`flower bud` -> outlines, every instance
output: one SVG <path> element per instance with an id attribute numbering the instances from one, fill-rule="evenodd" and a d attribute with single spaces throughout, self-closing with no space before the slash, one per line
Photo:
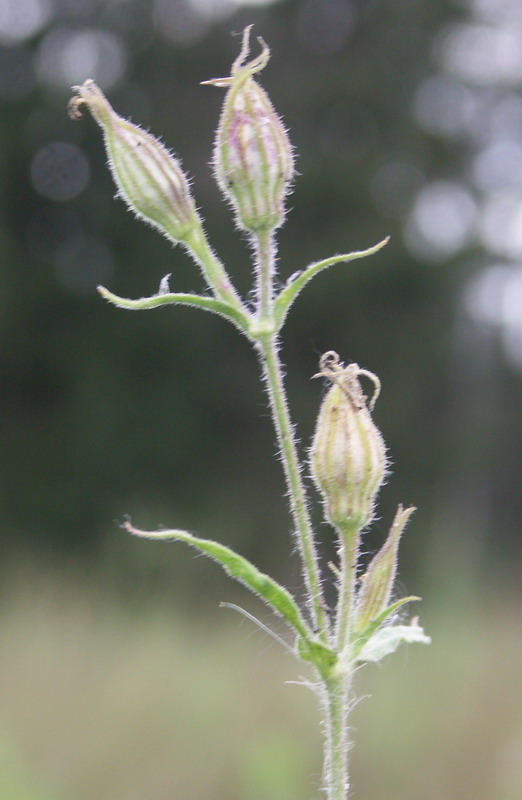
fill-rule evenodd
<path id="1" fill-rule="evenodd" d="M 200 223 L 190 191 L 188 180 L 181 169 L 179 162 L 172 156 L 164 145 L 150 134 L 116 114 L 100 89 L 93 80 L 86 80 L 83 85 L 72 87 L 77 94 L 69 103 L 69 112 L 72 118 L 81 117 L 81 106 L 86 106 L 102 129 L 110 168 L 121 197 L 136 215 L 158 229 L 170 239 L 176 241 L 183 241 Z"/>
<path id="2" fill-rule="evenodd" d="M 234 208 L 237 226 L 241 229 L 253 232 L 272 230 L 283 224 L 285 214 L 284 203 L 294 171 L 292 148 L 286 131 L 263 88 L 251 77 L 266 66 L 270 56 L 270 50 L 261 38 L 257 39 L 263 48 L 259 56 L 244 64 L 249 51 L 250 26 L 244 29 L 241 52 L 231 68 L 231 77 L 212 79 L 203 83 L 228 88 L 216 136 L 213 160 L 215 176 L 221 190 Z"/>
<path id="3" fill-rule="evenodd" d="M 328 377 L 332 384 L 322 404 L 311 449 L 311 466 L 313 478 L 323 497 L 326 518 L 344 533 L 355 533 L 370 522 L 372 516 L 376 496 L 386 474 L 386 458 L 384 441 L 370 414 L 380 390 L 380 382 L 374 374 L 353 364 L 344 367 L 339 361 L 338 355 L 331 351 L 321 357 L 319 376 Z M 359 375 L 365 375 L 373 381 L 375 388 L 373 397 L 368 406 L 359 381 Z"/>

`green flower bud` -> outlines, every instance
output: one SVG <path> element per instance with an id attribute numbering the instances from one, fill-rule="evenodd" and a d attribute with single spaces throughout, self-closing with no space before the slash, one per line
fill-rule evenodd
<path id="1" fill-rule="evenodd" d="M 374 374 L 361 368 L 356 364 L 341 365 L 337 353 L 330 351 L 321 358 L 319 375 L 313 377 L 326 377 L 333 383 L 322 404 L 311 449 L 311 468 L 313 478 L 323 497 L 326 518 L 343 533 L 355 533 L 369 523 L 372 517 L 376 496 L 386 474 L 386 459 L 385 446 L 382 436 L 372 420 L 371 413 L 380 390 L 380 382 Z M 375 392 L 368 406 L 359 381 L 362 374 L 374 382 Z"/>
<path id="2" fill-rule="evenodd" d="M 245 64 L 245 60 L 249 52 L 250 26 L 244 29 L 241 52 L 231 68 L 231 77 L 212 79 L 203 83 L 228 88 L 216 136 L 213 161 L 216 180 L 225 197 L 229 200 L 235 212 L 236 223 L 240 229 L 255 232 L 273 230 L 283 223 L 285 216 L 284 202 L 294 172 L 292 148 L 286 131 L 263 88 L 251 77 L 266 66 L 270 56 L 269 49 L 262 39 L 257 38 L 263 50 L 257 57 Z"/>
<path id="3" fill-rule="evenodd" d="M 116 114 L 100 89 L 92 80 L 86 80 L 83 85 L 72 87 L 76 93 L 69 105 L 69 113 L 74 119 L 81 116 L 81 107 L 86 105 L 102 130 L 110 168 L 121 197 L 136 215 L 158 229 L 173 241 L 183 241 L 200 223 L 190 191 L 188 180 L 181 169 L 179 162 L 173 157 L 164 145 L 150 134 Z"/>

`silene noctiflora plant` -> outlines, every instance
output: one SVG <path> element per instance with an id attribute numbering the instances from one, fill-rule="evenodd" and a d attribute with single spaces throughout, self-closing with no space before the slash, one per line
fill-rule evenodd
<path id="1" fill-rule="evenodd" d="M 237 227 L 246 233 L 253 253 L 254 301 L 247 304 L 237 292 L 222 262 L 211 249 L 186 176 L 178 160 L 152 135 L 118 115 L 92 79 L 75 88 L 69 114 L 76 119 L 86 107 L 102 129 L 108 160 L 120 196 L 138 217 L 153 225 L 172 242 L 182 244 L 197 264 L 209 289 L 207 294 L 172 292 L 165 277 L 155 295 L 134 300 L 120 297 L 99 286 L 101 296 L 121 309 L 149 309 L 170 304 L 187 304 L 219 314 L 234 324 L 252 343 L 259 357 L 288 488 L 288 494 L 307 600 L 303 609 L 288 590 L 228 547 L 181 530 L 142 531 L 129 522 L 125 526 L 130 533 L 151 539 L 183 541 L 217 561 L 229 574 L 261 598 L 294 632 L 296 658 L 313 665 L 314 679 L 309 683 L 319 698 L 323 716 L 324 746 L 323 790 L 329 800 L 346 800 L 349 792 L 348 763 L 348 711 L 353 702 L 352 678 L 359 663 L 379 660 L 396 649 L 401 642 L 430 642 L 415 618 L 407 625 L 400 621 L 399 609 L 419 597 L 392 598 L 400 537 L 414 509 L 399 507 L 385 542 L 361 575 L 361 535 L 373 518 L 377 494 L 388 470 L 384 441 L 371 416 L 381 387 L 376 375 L 352 362 L 345 366 L 333 350 L 322 355 L 318 375 L 327 381 L 329 388 L 320 408 L 310 454 L 309 469 L 322 500 L 325 520 L 334 528 L 339 562 L 333 566 L 337 587 L 337 602 L 332 614 L 326 611 L 316 540 L 311 523 L 294 432 L 287 403 L 279 354 L 279 337 L 290 307 L 304 286 L 326 267 L 375 254 L 386 244 L 386 239 L 366 250 L 333 256 L 311 264 L 291 278 L 281 291 L 275 288 L 276 232 L 286 219 L 285 201 L 294 175 L 294 157 L 288 135 L 269 98 L 255 78 L 269 61 L 270 50 L 260 37 L 258 54 L 250 59 L 250 26 L 243 31 L 241 51 L 232 66 L 230 76 L 204 82 L 226 90 L 214 147 L 213 168 L 219 188 L 232 207 Z M 370 387 L 371 399 L 362 392 L 361 379 Z"/>

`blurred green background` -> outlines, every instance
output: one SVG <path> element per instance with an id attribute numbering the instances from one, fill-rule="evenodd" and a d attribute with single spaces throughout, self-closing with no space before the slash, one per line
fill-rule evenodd
<path id="1" fill-rule="evenodd" d="M 94 77 L 120 113 L 151 129 L 181 156 L 213 243 L 245 296 L 251 289 L 248 248 L 236 233 L 208 166 L 223 93 L 199 81 L 227 74 L 240 44 L 236 35 L 250 22 L 273 50 L 262 81 L 288 127 L 299 158 L 289 220 L 280 235 L 280 282 L 313 260 L 371 245 L 390 233 L 391 243 L 373 259 L 335 267 L 315 279 L 293 307 L 283 339 L 288 388 L 304 456 L 321 398 L 320 382 L 310 381 L 322 352 L 331 349 L 380 375 L 384 390 L 374 415 L 389 447 L 394 471 L 382 493 L 379 517 L 365 541 L 368 554 L 380 546 L 398 501 L 419 506 L 402 546 L 401 589 L 425 597 L 420 612 L 433 647 L 404 649 L 381 668 L 369 666 L 359 674 L 360 694 L 369 695 L 352 713 L 356 744 L 352 756 L 355 797 L 381 800 L 520 800 L 522 793 L 521 579 L 522 451 L 522 23 L 519 0 L 244 0 L 0 0 L 0 296 L 0 506 L 2 558 L 0 598 L 0 797 L 9 800 L 299 800 L 320 796 L 320 745 L 315 698 L 302 687 L 283 685 L 302 669 L 260 632 L 218 602 L 233 601 L 273 622 L 215 566 L 180 547 L 130 540 L 117 527 L 126 513 L 141 527 L 176 526 L 225 542 L 298 593 L 300 582 L 266 402 L 252 349 L 223 319 L 180 307 L 133 314 L 107 306 L 94 291 L 98 282 L 130 298 L 152 294 L 168 272 L 173 290 L 202 291 L 201 277 L 184 253 L 132 218 L 115 196 L 98 130 L 89 117 L 73 123 L 64 111 L 73 85 Z M 334 554 L 332 536 L 316 514 L 325 564 Z"/>

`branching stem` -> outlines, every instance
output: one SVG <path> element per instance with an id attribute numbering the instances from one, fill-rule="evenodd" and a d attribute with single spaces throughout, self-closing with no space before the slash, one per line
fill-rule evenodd
<path id="1" fill-rule="evenodd" d="M 260 357 L 269 399 L 272 417 L 276 433 L 288 490 L 290 509 L 294 522 L 305 584 L 314 628 L 326 644 L 327 638 L 327 623 L 321 586 L 318 558 L 297 451 L 294 429 L 290 417 L 283 377 L 283 370 L 279 355 L 279 347 L 274 314 L 274 283 L 276 252 L 273 229 L 256 232 L 252 238 L 255 254 L 256 280 L 256 303 L 258 332 L 254 335 Z"/>
<path id="2" fill-rule="evenodd" d="M 275 261 L 275 251 L 272 232 L 256 236 L 255 243 L 256 254 L 257 332 L 255 336 L 261 361 L 287 484 L 291 512 L 293 517 L 313 624 L 323 642 L 328 643 L 329 627 L 326 617 L 317 552 L 303 483 L 294 430 L 289 413 L 283 377 L 283 370 L 279 355 L 278 324 L 272 326 L 276 316 L 273 288 Z M 335 649 L 345 657 L 340 660 L 340 668 L 332 673 L 320 673 L 325 720 L 324 725 L 324 762 L 323 779 L 327 800 L 346 800 L 348 791 L 348 693 L 351 680 L 351 670 L 349 641 L 354 601 L 358 534 L 352 531 L 351 537 L 345 531 L 341 556 L 341 581 L 336 629 Z"/>

